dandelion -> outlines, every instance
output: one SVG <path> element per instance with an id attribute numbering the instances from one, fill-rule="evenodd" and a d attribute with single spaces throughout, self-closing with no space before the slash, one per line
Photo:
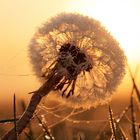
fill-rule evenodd
<path id="1" fill-rule="evenodd" d="M 124 75 L 125 63 L 125 57 L 123 52 L 119 46 L 118 42 L 107 32 L 105 28 L 101 26 L 100 22 L 83 15 L 77 14 L 69 14 L 63 13 L 51 19 L 41 27 L 38 30 L 33 37 L 29 46 L 29 54 L 33 68 L 36 74 L 43 83 L 43 84 L 38 90 L 33 93 L 31 100 L 25 112 L 17 123 L 17 133 L 20 134 L 27 124 L 32 117 L 35 110 L 41 99 L 51 91 L 55 91 L 53 93 L 54 97 L 69 106 L 76 108 L 82 108 L 86 109 L 107 102 L 110 96 L 119 84 Z M 14 131 L 13 129 L 1 140 L 6 140 L 9 138 L 14 139 Z"/>
<path id="2" fill-rule="evenodd" d="M 124 74 L 125 58 L 123 51 L 121 50 L 117 41 L 101 26 L 99 22 L 95 20 L 88 17 L 77 14 L 65 14 L 63 13 L 53 18 L 48 22 L 43 25 L 34 36 L 30 45 L 30 56 L 32 64 L 36 74 L 42 81 L 46 81 L 55 76 L 60 77 L 52 89 L 53 90 L 58 92 L 54 92 L 56 98 L 60 100 L 70 106 L 77 107 L 90 108 L 91 106 L 95 107 L 96 105 L 105 103 L 114 90 L 118 85 Z"/>

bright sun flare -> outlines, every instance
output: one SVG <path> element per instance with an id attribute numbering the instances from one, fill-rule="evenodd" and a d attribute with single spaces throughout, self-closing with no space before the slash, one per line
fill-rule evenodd
<path id="1" fill-rule="evenodd" d="M 76 1 L 71 1 L 70 4 L 72 6 L 69 6 L 68 11 L 73 12 L 77 12 L 77 11 L 83 14 L 88 15 L 102 22 L 103 25 L 110 31 L 113 36 L 117 39 L 121 46 L 124 50 L 128 58 L 129 59 L 135 61 L 133 60 L 138 60 L 139 55 L 138 52 L 140 52 L 139 46 L 140 46 L 139 40 L 140 30 L 139 28 L 140 22 L 138 19 L 139 15 L 138 15 L 140 12 L 138 14 L 136 7 L 136 3 L 131 2 L 133 1 L 125 0 L 124 1 L 118 0 L 113 1 L 111 0 L 92 0 L 94 1 L 89 0 L 88 2 L 84 0 L 81 0 L 81 1 L 74 2 Z"/>

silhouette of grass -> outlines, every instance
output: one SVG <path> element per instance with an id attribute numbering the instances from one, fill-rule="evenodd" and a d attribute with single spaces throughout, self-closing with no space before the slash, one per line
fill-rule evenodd
<path id="1" fill-rule="evenodd" d="M 113 113 L 109 105 L 109 115 L 110 121 L 109 119 L 110 125 L 110 126 L 112 134 L 112 139 L 117 140 L 117 136 L 116 127 L 115 121 L 113 117 Z"/>
<path id="2" fill-rule="evenodd" d="M 100 130 L 97 130 L 98 132 L 95 137 L 95 140 L 138 140 L 140 139 L 140 124 L 136 118 L 140 111 L 136 112 L 136 105 L 138 104 L 134 104 L 134 99 L 135 97 L 138 101 L 139 103 L 139 91 L 137 86 L 135 82 L 136 74 L 138 70 L 136 70 L 134 78 L 132 75 L 130 68 L 129 69 L 130 75 L 133 83 L 133 87 L 131 93 L 129 105 L 124 108 L 122 112 L 116 116 L 113 115 L 113 111 L 109 104 L 108 114 L 109 112 L 109 121 L 107 120 L 106 119 L 104 127 Z M 48 127 L 37 114 L 34 114 L 34 120 L 35 118 L 38 122 L 39 126 L 41 126 L 42 130 L 40 135 L 36 137 L 33 135 L 36 135 L 34 131 L 32 129 L 31 125 L 35 125 L 32 122 L 32 120 L 30 124 L 28 124 L 28 131 L 23 133 L 25 136 L 23 140 L 54 140 L 55 132 L 53 136 Z M 13 123 L 14 125 L 14 129 L 16 137 L 16 140 L 19 140 L 19 136 L 18 138 L 17 135 L 16 129 L 17 129 L 16 123 L 19 117 L 17 117 L 16 99 L 16 95 L 14 93 L 13 100 L 13 118 L 0 120 L 0 124 L 3 124 L 3 126 L 8 125 L 6 124 Z M 20 102 L 21 110 L 23 113 L 26 107 L 26 106 L 23 100 Z M 89 140 L 91 139 L 84 138 L 81 136 L 79 136 L 79 140 Z M 131 125 L 131 133 L 128 133 L 128 128 L 127 123 L 130 127 Z M 125 120 L 126 124 L 125 122 L 126 127 L 125 127 L 122 125 L 124 121 Z M 95 131 L 93 131 L 92 134 L 94 136 Z M 60 138 L 55 139 L 56 140 L 62 139 L 62 137 Z M 108 121 L 110 124 L 110 128 L 109 125 L 107 123 Z M 53 129 L 52 127 L 52 131 L 53 133 Z M 136 96 L 133 95 L 136 94 Z M 22 140 L 21 137 L 20 140 Z"/>
<path id="3" fill-rule="evenodd" d="M 14 123 L 15 135 L 15 140 L 17 140 L 17 131 L 16 118 L 16 95 L 14 93 L 13 104 L 13 109 L 14 119 Z"/>
<path id="4" fill-rule="evenodd" d="M 137 132 L 135 122 L 136 124 L 135 116 L 134 103 L 133 99 L 133 95 L 132 93 L 130 101 L 131 107 L 130 106 L 131 110 L 131 120 L 132 130 L 133 140 L 138 140 L 137 136 Z M 133 91 L 132 90 L 132 92 L 133 92 Z"/>
<path id="5" fill-rule="evenodd" d="M 116 140 L 127 140 L 127 138 L 125 134 L 120 126 L 118 120 L 117 122 L 115 118 L 114 120 L 113 113 L 113 112 L 110 106 L 109 107 L 109 115 L 110 121 L 109 119 L 110 125 L 110 126 L 112 134 L 111 139 Z"/>

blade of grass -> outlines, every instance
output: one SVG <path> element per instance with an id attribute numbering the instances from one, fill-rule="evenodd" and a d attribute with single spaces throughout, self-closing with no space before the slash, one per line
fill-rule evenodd
<path id="1" fill-rule="evenodd" d="M 138 135 L 138 139 L 140 139 L 140 124 L 137 128 Z"/>
<path id="2" fill-rule="evenodd" d="M 119 124 L 113 117 L 113 113 L 109 105 L 109 111 L 110 125 L 111 130 L 112 134 L 111 139 L 114 140 L 127 140 L 127 138 L 125 134 Z"/>
<path id="3" fill-rule="evenodd" d="M 3 119 L 5 120 L 0 120 L 0 123 L 13 123 L 15 120 L 15 119 Z M 16 120 L 17 121 L 20 119 L 16 118 Z"/>
<path id="4" fill-rule="evenodd" d="M 109 104 L 109 117 L 110 121 L 108 122 L 110 122 L 110 126 L 113 138 L 113 140 L 117 140 L 116 130 L 116 126 L 114 122 L 113 113 Z"/>
<path id="5" fill-rule="evenodd" d="M 14 100 L 13 104 L 13 108 L 14 118 L 14 124 L 15 136 L 15 140 L 17 140 L 17 130 L 16 119 L 17 121 L 16 116 L 16 97 L 14 93 L 14 99 L 12 100 Z"/>
<path id="6" fill-rule="evenodd" d="M 119 140 L 128 140 L 128 138 L 126 136 L 119 123 L 115 120 L 116 127 L 116 131 L 117 137 Z"/>
<path id="7" fill-rule="evenodd" d="M 133 95 L 131 95 L 130 103 L 131 107 L 131 118 L 132 124 L 131 122 L 132 128 L 132 130 L 133 140 L 138 140 L 137 135 L 137 133 L 135 123 L 136 123 L 135 118 L 134 104 L 133 97 Z"/>
<path id="8" fill-rule="evenodd" d="M 35 112 L 35 115 L 38 120 L 38 121 L 44 132 L 44 139 L 46 140 L 46 136 L 48 138 L 50 138 L 50 140 L 54 140 L 54 138 L 51 133 L 49 129 L 48 128 L 37 115 Z"/>
<path id="9" fill-rule="evenodd" d="M 135 71 L 135 74 L 133 78 L 133 76 L 129 65 L 128 64 L 128 68 L 130 75 L 131 79 L 133 83 L 133 88 L 135 89 L 138 101 L 139 101 L 139 105 L 140 103 L 140 93 L 136 84 L 135 79 L 136 75 L 138 71 L 138 68 L 139 64 L 137 67 Z"/>

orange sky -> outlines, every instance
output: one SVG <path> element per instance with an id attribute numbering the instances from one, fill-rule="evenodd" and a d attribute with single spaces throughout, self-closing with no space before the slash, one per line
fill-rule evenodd
<path id="1" fill-rule="evenodd" d="M 86 15 L 90 16 L 101 21 L 104 26 L 111 32 L 118 41 L 125 52 L 127 56 L 133 70 L 137 67 L 135 66 L 140 63 L 140 39 L 140 27 L 139 29 L 140 21 L 140 0 L 13 0 L 1 0 L 0 3 L 0 87 L 0 100 L 6 100 L 7 98 L 11 98 L 14 92 L 20 96 L 24 97 L 29 92 L 34 90 L 39 87 L 40 83 L 38 82 L 31 69 L 28 57 L 28 44 L 31 38 L 35 32 L 38 26 L 39 26 L 49 18 L 61 12 L 77 12 Z M 124 80 L 123 85 L 121 85 L 121 91 L 124 92 L 131 88 L 130 78 L 126 77 Z M 32 74 L 28 76 L 19 76 L 26 74 Z M 8 96 L 1 96 L 6 95 Z"/>

